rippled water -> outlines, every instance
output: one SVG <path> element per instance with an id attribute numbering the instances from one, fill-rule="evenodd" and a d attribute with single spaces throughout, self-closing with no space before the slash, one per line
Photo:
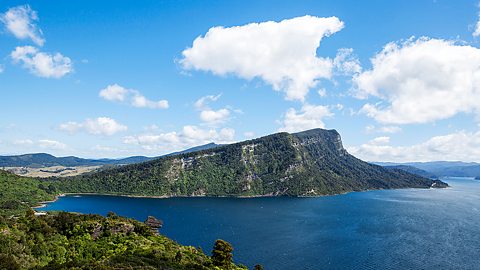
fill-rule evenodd
<path id="1" fill-rule="evenodd" d="M 318 198 L 255 198 L 245 199 L 223 198 L 180 198 L 158 199 L 87 195 L 64 197 L 41 210 L 61 210 L 85 213 L 98 213 L 104 215 L 109 211 L 143 221 L 149 214 L 163 219 L 165 223 L 162 233 L 182 244 L 202 247 L 205 252 L 209 253 L 216 238 L 225 239 L 234 245 L 236 262 L 252 267 L 256 262 L 264 265 L 266 269 L 459 269 L 480 269 L 480 181 L 467 178 L 445 178 L 452 188 L 437 190 L 392 190 L 361 192 Z"/>

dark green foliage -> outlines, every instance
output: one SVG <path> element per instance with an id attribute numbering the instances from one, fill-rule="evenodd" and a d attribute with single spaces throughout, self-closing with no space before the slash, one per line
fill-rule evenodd
<path id="1" fill-rule="evenodd" d="M 261 265 L 255 265 L 254 270 L 264 270 L 263 266 Z"/>
<path id="2" fill-rule="evenodd" d="M 389 166 L 384 166 L 385 168 L 390 169 L 398 169 L 414 174 L 427 178 L 434 179 L 439 179 L 437 178 L 439 177 L 434 174 L 421 169 L 416 168 L 416 167 L 405 165 L 393 165 Z"/>
<path id="3" fill-rule="evenodd" d="M 22 213 L 27 209 L 30 209 L 30 207 L 35 206 L 41 201 L 51 200 L 55 198 L 56 192 L 55 184 L 48 183 L 38 179 L 24 177 L 20 177 L 11 173 L 1 170 L 0 171 L 0 215 L 12 215 Z"/>
<path id="4" fill-rule="evenodd" d="M 135 156 L 122 159 L 85 159 L 72 156 L 66 157 L 56 157 L 49 154 L 43 153 L 37 153 L 35 154 L 29 154 L 13 156 L 0 156 L 0 167 L 28 167 L 37 168 L 55 166 L 64 166 L 68 167 L 77 166 L 87 166 L 108 165 L 129 164 L 141 162 L 153 159 L 151 158 L 140 156 Z"/>
<path id="5" fill-rule="evenodd" d="M 219 239 L 220 240 L 216 240 L 214 247 L 212 251 L 212 261 L 215 266 L 217 266 L 221 267 L 225 269 L 231 269 L 231 268 L 233 264 L 233 248 L 230 243 L 227 242 Z"/>
<path id="6" fill-rule="evenodd" d="M 3 187 L 0 191 L 0 269 L 173 269 L 204 269 L 220 269 L 214 267 L 212 259 L 201 251 L 192 247 L 182 246 L 163 236 L 159 235 L 144 223 L 122 217 L 110 211 L 107 217 L 95 215 L 84 215 L 62 212 L 36 217 L 34 212 L 30 207 L 36 205 L 42 200 L 53 199 L 55 194 L 48 194 L 49 188 L 52 183 L 26 177 L 20 177 L 0 170 L 0 183 Z M 243 269 L 232 264 L 232 269 Z"/>
<path id="7" fill-rule="evenodd" d="M 152 234 L 144 223 L 114 215 L 108 218 L 97 215 L 83 215 L 61 212 L 56 214 L 36 217 L 31 213 L 17 219 L 2 219 L 0 225 L 0 269 L 173 269 L 242 269 L 231 263 L 232 258 L 228 256 L 229 266 L 216 268 L 214 260 L 193 247 L 182 246 L 163 236 Z M 228 249 L 223 248 L 225 253 Z"/>
<path id="8" fill-rule="evenodd" d="M 194 196 L 198 195 L 217 196 L 287 195 L 292 196 L 306 196 L 334 194 L 371 189 L 408 188 L 430 188 L 434 181 L 396 169 L 388 170 L 382 167 L 364 162 L 348 154 L 343 147 L 339 134 L 334 130 L 316 129 L 294 134 L 279 133 L 257 139 L 179 155 L 169 156 L 147 162 L 114 168 L 64 179 L 58 179 L 58 186 L 62 191 L 74 193 L 81 192 L 162 196 Z"/>

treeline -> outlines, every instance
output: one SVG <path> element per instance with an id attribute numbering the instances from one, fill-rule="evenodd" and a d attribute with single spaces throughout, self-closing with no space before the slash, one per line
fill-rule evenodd
<path id="1" fill-rule="evenodd" d="M 0 234 L 0 269 L 133 269 L 194 269 L 248 269 L 243 266 L 238 266 L 233 263 L 232 246 L 223 240 L 217 240 L 212 251 L 212 256 L 205 255 L 202 250 L 178 244 L 164 236 L 156 234 L 153 228 L 142 222 L 118 216 L 112 213 L 107 216 L 74 214 L 62 212 L 39 216 L 35 216 L 34 211 L 30 208 L 37 205 L 42 201 L 54 199 L 60 191 L 57 187 L 57 182 L 17 176 L 11 173 L 0 170 Z M 254 269 L 261 269 L 260 265 Z"/>
<path id="2" fill-rule="evenodd" d="M 115 194 L 189 196 L 199 195 L 216 196 L 286 195 L 290 196 L 323 195 L 371 189 L 408 188 L 430 188 L 434 181 L 400 170 L 390 170 L 364 162 L 350 155 L 343 149 L 339 134 L 333 130 L 317 129 L 294 134 L 280 133 L 253 140 L 180 155 L 169 156 L 142 163 L 107 169 L 74 177 L 57 180 L 58 188 L 67 192 L 86 192 Z"/>
<path id="3" fill-rule="evenodd" d="M 146 224 L 112 214 L 107 217 L 96 215 L 83 215 L 62 212 L 50 215 L 35 217 L 33 211 L 27 211 L 27 215 L 14 219 L 0 217 L 0 269 L 180 269 L 190 270 L 225 269 L 247 269 L 246 267 L 233 265 L 232 248 L 230 244 L 222 240 L 217 240 L 212 251 L 212 256 L 207 256 L 200 250 L 193 247 L 182 246 L 163 236 L 154 234 Z"/>

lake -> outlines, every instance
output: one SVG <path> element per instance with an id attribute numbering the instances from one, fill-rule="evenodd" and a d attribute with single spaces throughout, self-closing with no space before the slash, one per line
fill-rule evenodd
<path id="1" fill-rule="evenodd" d="M 450 184 L 452 188 L 423 190 L 419 189 L 389 190 L 350 193 L 342 195 L 312 198 L 173 198 L 163 199 L 89 195 L 61 197 L 58 201 L 49 204 L 40 210 L 59 210 L 106 215 L 110 211 L 143 221 L 149 214 L 164 220 L 164 226 L 159 232 L 185 245 L 200 246 L 208 255 L 216 239 L 223 239 L 232 243 L 235 249 L 234 261 L 251 267 L 258 263 L 264 265 L 266 269 L 290 270 L 297 269 L 480 269 L 480 181 L 469 178 L 445 178 L 444 181 Z"/>

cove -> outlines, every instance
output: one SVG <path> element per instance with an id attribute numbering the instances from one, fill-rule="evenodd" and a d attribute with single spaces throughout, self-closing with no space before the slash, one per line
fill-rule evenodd
<path id="1" fill-rule="evenodd" d="M 384 190 L 352 193 L 334 196 L 307 198 L 274 197 L 268 198 L 139 198 L 97 195 L 69 195 L 49 204 L 40 210 L 50 211 L 59 210 L 83 213 L 95 213 L 105 215 L 110 211 L 143 221 L 149 214 L 161 219 L 165 222 L 161 233 L 185 245 L 200 246 L 208 255 L 216 239 L 223 239 L 232 243 L 235 249 L 234 261 L 251 267 L 258 263 L 264 265 L 266 269 L 288 270 L 293 269 L 478 269 L 480 258 L 478 248 L 480 244 L 480 181 L 469 178 L 444 178 L 451 188 L 422 190 L 423 189 Z"/>

